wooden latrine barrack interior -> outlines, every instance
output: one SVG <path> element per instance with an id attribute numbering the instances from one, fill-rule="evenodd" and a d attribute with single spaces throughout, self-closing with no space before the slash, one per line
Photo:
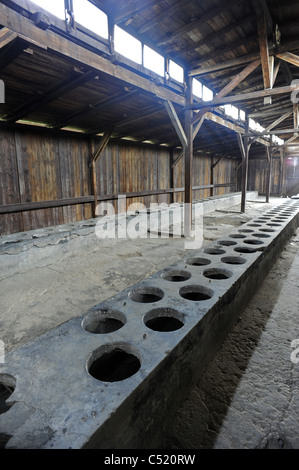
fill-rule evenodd
<path id="1" fill-rule="evenodd" d="M 0 196 L 1 234 L 17 232 L 94 217 L 97 203 L 104 200 L 115 201 L 119 194 L 125 194 L 130 202 L 191 202 L 197 198 L 234 191 L 242 191 L 241 211 L 246 211 L 246 189 L 257 190 L 269 200 L 271 194 L 289 194 L 297 188 L 298 125 L 299 5 L 293 1 L 264 0 L 196 1 L 168 0 L 116 1 L 94 0 L 90 2 L 107 15 L 109 35 L 106 39 L 80 25 L 71 1 L 65 0 L 66 20 L 60 19 L 27 0 L 4 0 L 0 6 L 0 78 L 5 87 L 5 102 L 0 105 L 0 166 L 1 188 Z M 114 34 L 116 25 L 164 57 L 164 76 L 159 75 L 116 52 Z M 206 101 L 194 95 L 192 89 L 194 78 L 214 92 L 213 99 Z M 179 82 L 169 75 L 170 60 L 184 69 L 184 82 Z M 225 108 L 231 104 L 239 109 L 238 117 L 231 117 Z M 251 125 L 253 121 L 263 126 L 256 130 Z"/>

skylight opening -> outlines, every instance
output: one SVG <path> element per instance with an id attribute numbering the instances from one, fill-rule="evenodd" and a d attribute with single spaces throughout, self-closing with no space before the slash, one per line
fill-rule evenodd
<path id="1" fill-rule="evenodd" d="M 144 67 L 145 67 L 163 77 L 164 77 L 165 67 L 165 62 L 164 57 L 159 54 L 147 46 L 145 44 L 144 49 Z"/>
<path id="2" fill-rule="evenodd" d="M 183 68 L 171 60 L 169 62 L 169 71 L 170 77 L 179 82 L 182 83 L 184 82 L 184 72 Z"/>
<path id="3" fill-rule="evenodd" d="M 115 51 L 121 54 L 127 58 L 139 64 L 142 64 L 142 46 L 141 42 L 117 26 L 115 26 L 114 32 L 115 38 L 114 36 L 115 44 Z"/>
<path id="4" fill-rule="evenodd" d="M 213 92 L 209 88 L 204 85 L 203 86 L 203 93 L 202 97 L 203 101 L 209 101 L 213 100 L 213 96 L 214 96 Z"/>
<path id="5" fill-rule="evenodd" d="M 203 93 L 203 87 L 202 83 L 197 80 L 198 79 L 193 79 L 192 83 L 193 93 L 195 96 L 202 99 Z"/>
<path id="6" fill-rule="evenodd" d="M 108 40 L 108 20 L 107 15 L 98 8 L 92 4 L 87 0 L 73 0 L 73 4 L 75 20 L 77 23 L 81 25 Z M 51 1 L 46 3 L 52 3 Z"/>
<path id="7" fill-rule="evenodd" d="M 240 120 L 245 121 L 246 119 L 246 115 L 244 111 L 242 110 L 241 109 L 239 114 Z"/>
<path id="8" fill-rule="evenodd" d="M 52 1 L 46 0 L 34 0 L 34 3 L 60 19 L 65 20 L 65 13 L 64 0 L 50 0 Z"/>

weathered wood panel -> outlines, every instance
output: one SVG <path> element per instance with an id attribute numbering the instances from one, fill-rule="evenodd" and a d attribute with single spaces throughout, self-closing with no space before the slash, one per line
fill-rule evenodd
<path id="1" fill-rule="evenodd" d="M 1 234 L 14 233 L 38 228 L 83 220 L 93 217 L 93 202 L 73 199 L 93 195 L 89 159 L 98 150 L 100 138 L 92 139 L 81 134 L 65 132 L 53 133 L 29 128 L 12 131 L 2 130 L 0 136 L 0 184 L 0 205 L 23 203 L 36 203 L 46 201 L 73 201 L 67 205 L 59 203 L 56 207 L 48 207 L 45 203 L 42 208 L 26 207 L 26 211 L 0 215 L 1 223 Z M 172 176 L 172 152 L 169 148 L 146 145 L 137 145 L 129 141 L 120 142 L 110 141 L 96 161 L 97 195 L 102 196 L 130 193 L 137 193 L 135 197 L 127 198 L 127 207 L 133 203 L 144 203 L 148 208 L 151 203 L 172 203 L 171 190 L 167 194 L 137 195 L 142 191 L 163 190 L 171 188 Z M 210 170 L 211 160 L 210 156 L 194 154 L 193 186 L 210 185 Z M 214 184 L 232 183 L 236 164 L 231 160 L 223 160 L 215 170 Z M 184 161 L 182 158 L 173 171 L 175 188 L 184 188 Z M 193 198 L 196 199 L 209 196 L 209 189 L 193 190 Z M 176 192 L 174 202 L 183 202 L 184 192 Z M 232 191 L 231 187 L 214 189 L 216 194 Z M 176 149 L 173 153 L 174 160 L 180 155 L 180 151 Z M 114 196 L 112 202 L 117 210 L 117 201 Z"/>
<path id="2" fill-rule="evenodd" d="M 248 189 L 258 191 L 262 195 L 266 194 L 267 163 L 266 157 L 263 159 L 255 159 L 249 160 L 248 181 Z M 274 197 L 274 195 L 279 195 L 280 191 L 281 166 L 280 159 L 277 158 L 272 160 L 271 185 L 271 193 Z"/>

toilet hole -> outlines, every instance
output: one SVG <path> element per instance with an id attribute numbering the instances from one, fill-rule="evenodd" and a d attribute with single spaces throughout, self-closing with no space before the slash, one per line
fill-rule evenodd
<path id="1" fill-rule="evenodd" d="M 232 234 L 228 236 L 231 238 L 239 239 L 246 238 L 246 236 L 239 233 L 240 234 Z"/>
<path id="2" fill-rule="evenodd" d="M 251 235 L 254 237 L 259 238 L 269 238 L 272 236 L 265 233 L 255 233 Z"/>
<path id="3" fill-rule="evenodd" d="M 169 308 L 163 308 L 159 309 L 155 309 L 147 313 L 144 318 L 144 322 L 147 327 L 155 331 L 164 332 L 170 332 L 178 330 L 184 326 L 184 321 L 183 315 L 179 312 L 173 309 Z"/>
<path id="4" fill-rule="evenodd" d="M 203 272 L 203 274 L 206 278 L 216 280 L 223 280 L 227 279 L 231 277 L 233 273 L 227 270 L 222 269 L 218 268 L 212 268 Z"/>
<path id="5" fill-rule="evenodd" d="M 232 241 L 228 240 L 221 240 L 217 242 L 219 245 L 226 246 L 232 246 L 237 245 L 237 242 Z"/>
<path id="6" fill-rule="evenodd" d="M 186 262 L 188 265 L 197 266 L 203 266 L 211 264 L 211 260 L 207 259 L 208 258 L 195 257 L 194 258 L 190 258 L 186 260 Z"/>
<path id="7" fill-rule="evenodd" d="M 248 254 L 250 253 L 254 253 L 258 250 L 252 249 L 254 248 L 244 247 L 237 247 L 233 249 L 235 250 L 234 251 L 238 252 L 239 253 L 245 253 L 243 254 L 248 253 Z"/>
<path id="8" fill-rule="evenodd" d="M 233 256 L 229 256 L 221 259 L 221 263 L 222 262 L 226 264 L 236 265 L 241 264 L 245 264 L 247 260 L 241 257 Z"/>
<path id="9" fill-rule="evenodd" d="M 216 248 L 208 248 L 204 250 L 204 254 L 205 253 L 212 255 L 219 255 L 227 253 L 224 250 Z"/>
<path id="10" fill-rule="evenodd" d="M 12 404 L 13 403 L 5 403 L 8 399 L 13 393 L 15 389 L 16 385 L 16 379 L 12 376 L 8 374 L 0 374 L 0 415 L 1 415 L 5 413 L 11 408 Z"/>
<path id="11" fill-rule="evenodd" d="M 126 318 L 125 315 L 118 311 L 110 309 L 100 309 L 98 310 L 94 310 L 85 317 L 82 322 L 82 328 L 86 331 L 90 333 L 97 334 L 105 334 L 113 332 L 118 330 L 123 327 L 126 322 Z"/>
<path id="12" fill-rule="evenodd" d="M 194 301 L 201 301 L 208 300 L 212 297 L 214 293 L 212 290 L 205 287 L 203 286 L 192 285 L 188 286 L 185 286 L 180 289 L 179 293 L 181 297 L 187 300 Z"/>
<path id="13" fill-rule="evenodd" d="M 162 278 L 168 281 L 173 282 L 182 282 L 187 280 L 191 278 L 191 273 L 187 271 L 181 270 L 172 270 L 171 271 L 167 271 L 167 272 L 162 274 Z"/>
<path id="14" fill-rule="evenodd" d="M 141 363 L 138 355 L 130 345 L 124 345 L 112 344 L 101 347 L 93 353 L 88 363 L 88 371 L 91 376 L 99 381 L 108 382 L 116 382 L 124 380 L 134 375 L 141 368 Z"/>
<path id="15" fill-rule="evenodd" d="M 259 245 L 264 244 L 264 242 L 260 240 L 252 239 L 247 239 L 249 240 L 244 240 L 244 243 L 252 245 Z"/>
<path id="16" fill-rule="evenodd" d="M 162 290 L 158 288 L 154 287 L 142 287 L 140 288 L 136 288 L 129 292 L 129 298 L 133 301 L 139 303 L 148 303 L 157 302 L 161 300 L 164 296 L 164 294 Z"/>

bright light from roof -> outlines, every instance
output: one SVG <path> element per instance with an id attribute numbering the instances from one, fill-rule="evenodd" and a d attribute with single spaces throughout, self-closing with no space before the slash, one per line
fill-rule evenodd
<path id="1" fill-rule="evenodd" d="M 65 15 L 64 0 L 50 0 L 52 1 L 46 0 L 34 0 L 34 3 L 38 5 L 42 8 L 46 10 L 50 13 L 61 19 L 65 20 Z"/>
<path id="2" fill-rule="evenodd" d="M 154 72 L 162 76 L 164 76 L 165 63 L 164 62 L 164 57 L 159 54 L 147 46 L 145 44 L 144 49 L 144 66 Z"/>
<path id="3" fill-rule="evenodd" d="M 203 87 L 201 83 L 196 79 L 193 79 L 192 84 L 193 90 L 193 94 L 199 98 L 202 98 L 202 93 L 203 93 L 202 89 Z"/>
<path id="4" fill-rule="evenodd" d="M 171 60 L 170 59 L 169 66 L 169 71 L 170 77 L 182 83 L 184 82 L 184 72 L 183 68 Z"/>
<path id="5" fill-rule="evenodd" d="M 142 62 L 142 47 L 141 42 L 117 26 L 115 26 L 115 50 L 119 53 L 131 60 L 139 64 L 143 63 Z"/>
<path id="6" fill-rule="evenodd" d="M 202 95 L 203 101 L 209 101 L 213 100 L 213 92 L 208 88 L 204 85 L 203 86 L 203 97 Z"/>
<path id="7" fill-rule="evenodd" d="M 89 0 L 73 0 L 74 13 L 75 17 L 75 21 L 88 29 L 105 38 L 108 39 L 108 24 L 107 15 L 88 1 Z M 51 1 L 46 3 L 52 3 Z"/>

